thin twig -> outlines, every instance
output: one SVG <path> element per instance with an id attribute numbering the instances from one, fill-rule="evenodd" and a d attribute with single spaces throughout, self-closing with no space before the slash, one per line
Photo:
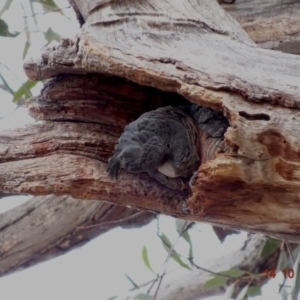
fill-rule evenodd
<path id="1" fill-rule="evenodd" d="M 101 226 L 107 225 L 116 224 L 126 221 L 127 221 L 143 213 L 145 211 L 140 211 L 130 216 L 120 219 L 112 221 L 102 222 L 98 224 L 96 224 L 85 226 L 78 226 L 75 228 L 80 229 L 87 229 L 96 227 Z"/>
<path id="2" fill-rule="evenodd" d="M 292 265 L 293 267 L 295 263 L 292 252 L 290 245 L 286 240 L 285 243 L 285 244 L 290 257 L 291 263 L 292 261 Z"/>
<path id="3" fill-rule="evenodd" d="M 159 280 L 157 288 L 154 295 L 154 300 L 156 299 L 157 295 L 159 290 L 164 276 L 165 276 L 168 264 L 172 255 L 174 251 L 174 248 L 179 239 L 185 231 L 188 224 L 188 220 L 187 222 L 186 220 L 180 231 L 176 240 L 170 248 L 170 249 L 167 256 L 166 260 L 164 264 L 165 264 L 163 274 L 159 276 Z"/>
<path id="4" fill-rule="evenodd" d="M 23 16 L 23 18 L 28 18 L 32 17 L 33 18 L 38 15 L 44 15 L 50 13 L 61 11 L 65 9 L 67 9 L 71 8 L 71 5 L 61 8 L 59 8 L 47 11 L 40 13 L 35 13 L 29 16 Z M 68 18 L 67 16 L 66 18 Z"/>

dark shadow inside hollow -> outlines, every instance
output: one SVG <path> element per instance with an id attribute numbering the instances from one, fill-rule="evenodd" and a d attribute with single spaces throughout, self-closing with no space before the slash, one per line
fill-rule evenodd
<path id="1" fill-rule="evenodd" d="M 175 106 L 192 104 L 192 103 L 177 93 L 164 91 L 148 86 L 143 86 L 123 78 L 115 76 L 111 76 L 96 74 L 77 75 L 71 74 L 62 74 L 46 81 L 39 97 L 34 97 L 28 101 L 28 107 L 30 112 L 33 117 L 41 120 L 54 121 L 68 121 L 98 123 L 105 124 L 111 126 L 124 128 L 129 123 L 138 118 L 141 114 L 161 107 L 170 105 Z"/>
<path id="2" fill-rule="evenodd" d="M 258 120 L 266 121 L 270 121 L 270 119 L 271 119 L 269 115 L 262 113 L 254 114 L 250 114 L 246 112 L 242 111 L 241 112 L 240 110 L 239 115 L 242 117 L 247 120 L 252 121 L 260 121 Z"/>
<path id="3" fill-rule="evenodd" d="M 112 155 L 108 161 L 107 174 L 112 179 L 118 179 L 119 172 L 123 169 L 131 173 L 147 173 L 151 178 L 172 189 L 186 189 L 189 179 L 199 169 L 200 163 L 205 163 L 206 160 L 213 159 L 217 153 L 225 152 L 224 134 L 229 126 L 229 122 L 220 111 L 216 111 L 190 102 L 183 97 L 175 93 L 166 92 L 150 87 L 146 87 L 115 77 L 104 77 L 96 93 L 101 96 L 101 101 L 105 100 L 105 105 L 116 107 L 112 102 L 118 101 L 118 109 L 114 112 L 118 121 L 122 120 L 122 130 Z M 103 93 L 105 87 L 105 96 Z"/>
<path id="4" fill-rule="evenodd" d="M 124 169 L 132 173 L 147 173 L 151 177 L 172 188 L 186 188 L 186 182 L 199 167 L 199 164 L 214 158 L 217 153 L 225 152 L 224 134 L 229 126 L 228 121 L 221 112 L 192 103 L 182 96 L 172 92 L 168 92 L 147 86 L 143 86 L 120 77 L 96 74 L 78 75 L 62 74 L 46 81 L 39 97 L 33 97 L 28 103 L 29 110 L 32 116 L 38 119 L 57 122 L 64 124 L 76 123 L 82 127 L 82 135 L 85 127 L 83 123 L 93 125 L 93 134 L 99 137 L 98 141 L 85 141 L 82 151 L 82 155 L 98 159 L 105 162 L 117 152 L 120 156 L 110 161 L 112 165 L 108 169 L 111 178 L 117 178 L 119 170 Z M 143 117 L 144 128 L 141 132 L 131 122 L 138 122 Z M 60 151 L 71 153 L 71 144 L 68 148 Z M 167 147 L 172 141 L 172 147 Z M 118 146 L 121 142 L 122 146 Z"/>

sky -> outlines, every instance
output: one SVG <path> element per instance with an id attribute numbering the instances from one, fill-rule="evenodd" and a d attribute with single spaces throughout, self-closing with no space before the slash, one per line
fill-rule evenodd
<path id="1" fill-rule="evenodd" d="M 126 279 L 124 272 L 139 284 L 154 278 L 152 274 L 143 263 L 141 254 L 143 246 L 147 246 L 150 261 L 156 271 L 160 270 L 167 254 L 163 248 L 160 241 L 157 237 L 157 225 L 155 221 L 143 228 L 127 230 L 119 229 L 112 230 L 107 234 L 102 235 L 82 247 L 57 258 L 11 275 L 0 278 L 0 299 L 10 300 L 25 299 L 37 300 L 58 299 L 97 299 L 104 300 L 116 295 L 121 295 L 119 299 L 125 299 L 126 291 L 132 287 L 131 283 Z M 63 37 L 72 37 L 78 32 L 78 25 L 74 15 L 66 0 L 56 1 L 64 8 L 63 12 L 68 18 L 56 14 L 50 13 L 45 14 L 38 3 L 34 4 L 38 26 L 37 29 L 26 1 L 18 0 L 12 2 L 11 10 L 3 15 L 3 19 L 9 23 L 11 31 L 23 31 L 18 37 L 13 39 L 0 38 L 0 72 L 7 80 L 13 89 L 17 89 L 27 79 L 22 68 L 22 53 L 26 39 L 25 35 L 23 11 L 21 7 L 21 1 L 27 14 L 27 19 L 30 30 L 37 32 L 32 34 L 31 45 L 28 57 L 39 57 L 45 42 L 43 35 L 37 30 L 46 31 L 49 26 Z M 195 254 L 199 264 L 242 247 L 247 233 L 227 237 L 224 244 L 220 244 L 209 225 L 202 224 L 191 230 Z M 0 131 L 14 128 L 23 127 L 27 124 L 37 122 L 28 115 L 26 108 L 20 107 L 16 110 L 10 95 L 0 89 Z M 27 201 L 31 196 L 17 196 L 1 199 L 0 204 L 0 214 L 8 210 Z M 160 217 L 160 226 L 170 239 L 175 240 L 177 236 L 174 219 L 167 217 Z M 278 284 L 283 282 L 279 276 L 263 289 L 264 299 L 281 299 L 277 296 Z M 187 246 L 183 241 L 178 243 L 178 248 L 181 253 L 187 252 Z M 42 85 L 38 84 L 33 91 L 36 96 Z M 179 272 L 177 264 L 172 261 L 170 265 Z M 213 300 L 219 300 L 223 297 L 214 297 Z"/>

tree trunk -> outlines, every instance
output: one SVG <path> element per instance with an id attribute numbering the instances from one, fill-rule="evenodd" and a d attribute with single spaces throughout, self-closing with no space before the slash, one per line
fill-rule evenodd
<path id="1" fill-rule="evenodd" d="M 234 17 L 248 34 L 260 47 L 277 50 L 284 52 L 295 54 L 300 54 L 300 24 L 299 15 L 300 5 L 299 1 L 279 0 L 266 1 L 256 0 L 246 1 L 248 0 L 239 0 L 241 1 L 236 1 L 234 5 L 223 5 L 224 9 Z"/>
<path id="2" fill-rule="evenodd" d="M 51 195 L 50 196 L 36 197 L 22 205 L 0 215 L 0 276 L 6 275 L 17 270 L 23 269 L 54 257 L 61 255 L 86 243 L 95 237 L 112 229 L 120 226 L 125 228 L 142 226 L 149 223 L 156 216 L 148 212 L 143 212 L 116 205 L 94 200 L 88 201 L 78 200 L 68 196 L 62 196 L 58 197 Z"/>
<path id="3" fill-rule="evenodd" d="M 167 214 L 187 219 L 222 225 L 235 229 L 242 229 L 271 235 L 293 241 L 300 241 L 297 233 L 299 206 L 299 154 L 297 137 L 299 128 L 297 117 L 299 104 L 299 78 L 298 71 L 300 59 L 296 56 L 260 49 L 254 44 L 236 22 L 212 0 L 172 2 L 167 1 L 135 2 L 134 7 L 130 1 L 114 2 L 89 1 L 88 5 L 80 0 L 72 1 L 85 23 L 76 41 L 63 40 L 60 46 L 46 50 L 40 60 L 28 62 L 23 66 L 30 79 L 42 79 L 57 76 L 47 82 L 42 94 L 29 102 L 30 113 L 37 118 L 53 122 L 1 134 L 0 157 L 0 189 L 6 192 L 17 193 L 69 195 L 84 199 L 97 199 Z M 230 151 L 202 165 L 195 185 L 191 191 L 178 192 L 161 186 L 144 175 L 121 174 L 119 183 L 108 179 L 105 171 L 107 159 L 111 156 L 118 137 L 127 123 L 135 119 L 143 112 L 163 105 L 184 103 L 187 100 L 222 111 L 231 122 L 225 138 Z M 78 74 L 82 75 L 60 75 L 61 73 Z M 190 212 L 181 209 L 187 206 Z M 129 82 L 119 77 L 134 81 Z"/>

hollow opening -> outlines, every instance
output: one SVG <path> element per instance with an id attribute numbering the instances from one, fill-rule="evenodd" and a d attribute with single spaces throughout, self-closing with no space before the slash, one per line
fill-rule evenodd
<path id="1" fill-rule="evenodd" d="M 242 117 L 247 120 L 252 121 L 262 120 L 263 121 L 270 121 L 270 116 L 266 114 L 262 113 L 254 114 L 250 114 L 246 112 L 242 111 L 241 112 L 240 110 L 239 115 Z"/>

